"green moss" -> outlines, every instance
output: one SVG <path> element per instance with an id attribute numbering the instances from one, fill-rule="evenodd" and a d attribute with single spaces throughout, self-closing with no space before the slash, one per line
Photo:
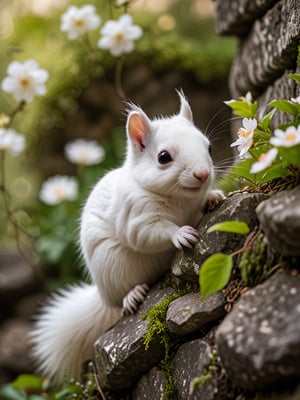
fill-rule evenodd
<path id="1" fill-rule="evenodd" d="M 148 319 L 147 326 L 147 331 L 144 337 L 144 341 L 145 349 L 147 350 L 151 342 L 158 338 L 160 342 L 164 345 L 166 352 L 169 352 L 169 336 L 166 324 L 166 315 L 169 304 L 174 300 L 183 295 L 179 292 L 177 292 L 172 295 L 167 297 L 160 303 L 155 305 L 149 309 L 147 313 L 143 314 L 142 319 L 144 320 Z"/>
<path id="2" fill-rule="evenodd" d="M 263 234 L 259 234 L 253 246 L 242 254 L 239 266 L 241 272 L 241 276 L 243 281 L 245 285 L 253 286 L 259 283 L 263 278 L 265 274 L 269 267 L 267 251 L 267 247 L 264 242 L 264 238 Z"/>
<path id="3" fill-rule="evenodd" d="M 209 357 L 210 361 L 208 366 L 203 368 L 201 376 L 195 377 L 192 381 L 190 385 L 190 395 L 192 395 L 196 389 L 197 388 L 202 389 L 206 383 L 213 379 L 215 377 L 216 377 L 220 362 L 219 358 L 218 357 L 217 350 L 214 348 L 211 353 Z"/>
<path id="4" fill-rule="evenodd" d="M 147 319 L 147 331 L 144 337 L 145 350 L 148 349 L 152 341 L 157 340 L 164 346 L 164 358 L 161 362 L 160 365 L 165 374 L 166 379 L 166 383 L 164 387 L 163 398 L 165 400 L 176 400 L 176 389 L 174 385 L 171 368 L 171 344 L 170 335 L 166 323 L 166 316 L 169 304 L 176 299 L 191 291 L 188 284 L 187 287 L 178 291 L 170 296 L 166 297 L 161 303 L 150 308 L 142 317 L 143 321 Z"/>
<path id="5" fill-rule="evenodd" d="M 204 370 L 202 375 L 200 377 L 196 377 L 192 380 L 190 388 L 190 394 L 191 396 L 198 387 L 200 389 L 204 387 L 205 383 L 211 380 L 212 378 L 212 374 L 206 370 Z"/>

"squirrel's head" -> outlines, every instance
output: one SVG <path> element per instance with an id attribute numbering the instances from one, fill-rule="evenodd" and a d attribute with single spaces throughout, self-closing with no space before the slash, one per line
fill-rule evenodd
<path id="1" fill-rule="evenodd" d="M 180 100 L 180 109 L 178 114 L 171 117 L 150 120 L 143 110 L 132 104 L 128 113 L 127 127 L 128 144 L 127 149 L 127 162 L 130 166 L 133 177 L 144 189 L 164 195 L 193 198 L 202 197 L 211 186 L 214 176 L 213 164 L 210 153 L 210 142 L 202 132 L 195 127 L 191 107 L 182 92 L 178 92 Z"/>

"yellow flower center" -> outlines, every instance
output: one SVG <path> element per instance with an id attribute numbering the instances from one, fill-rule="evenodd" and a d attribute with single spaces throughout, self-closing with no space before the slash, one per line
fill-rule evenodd
<path id="1" fill-rule="evenodd" d="M 84 20 L 79 18 L 80 19 L 75 19 L 74 21 L 74 25 L 79 28 L 84 26 L 85 25 L 85 21 Z"/>
<path id="2" fill-rule="evenodd" d="M 295 141 L 296 137 L 296 136 L 295 132 L 292 132 L 285 135 L 285 141 L 290 142 L 291 142 Z"/>
<path id="3" fill-rule="evenodd" d="M 30 86 L 31 82 L 29 78 L 27 77 L 23 77 L 20 79 L 20 83 L 23 88 L 26 88 Z"/>
<path id="4" fill-rule="evenodd" d="M 54 191 L 55 195 L 58 200 L 59 201 L 61 202 L 65 200 L 65 193 L 64 189 L 60 186 L 56 186 L 54 189 Z"/>
<path id="5" fill-rule="evenodd" d="M 241 136 L 246 138 L 247 137 L 251 134 L 252 131 L 250 130 L 248 130 L 244 128 L 240 128 L 238 131 L 238 136 Z"/>
<path id="6" fill-rule="evenodd" d="M 0 126 L 1 128 L 4 127 L 9 124 L 10 120 L 10 117 L 9 116 L 5 114 L 1 114 L 0 117 Z"/>
<path id="7" fill-rule="evenodd" d="M 85 164 L 86 164 L 89 158 L 88 155 L 88 151 L 87 153 L 86 149 L 81 149 L 78 159 L 79 163 L 84 165 Z"/>
<path id="8" fill-rule="evenodd" d="M 114 36 L 114 39 L 118 42 L 122 42 L 124 38 L 124 34 L 120 32 L 118 33 Z"/>

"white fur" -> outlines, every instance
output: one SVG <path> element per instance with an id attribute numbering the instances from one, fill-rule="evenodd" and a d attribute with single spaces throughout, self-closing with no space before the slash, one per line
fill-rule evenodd
<path id="1" fill-rule="evenodd" d="M 180 92 L 181 106 L 179 114 L 172 117 L 151 121 L 139 107 L 132 106 L 128 116 L 127 127 L 128 141 L 127 156 L 123 166 L 108 173 L 95 185 L 82 212 L 80 238 L 82 251 L 93 285 L 74 286 L 56 295 L 45 308 L 32 335 L 35 348 L 35 355 L 40 363 L 41 370 L 59 383 L 65 375 L 78 378 L 82 362 L 93 357 L 93 344 L 99 335 L 111 326 L 121 316 L 123 303 L 129 312 L 134 311 L 145 296 L 148 285 L 152 284 L 163 274 L 168 271 L 175 248 L 190 247 L 198 240 L 198 233 L 191 225 L 196 226 L 202 217 L 203 207 L 207 199 L 220 201 L 222 194 L 210 191 L 214 179 L 213 164 L 208 151 L 209 141 L 193 124 L 191 108 Z M 174 160 L 166 165 L 159 164 L 157 156 L 163 150 L 167 150 Z M 207 178 L 202 181 L 194 176 L 207 173 Z"/>

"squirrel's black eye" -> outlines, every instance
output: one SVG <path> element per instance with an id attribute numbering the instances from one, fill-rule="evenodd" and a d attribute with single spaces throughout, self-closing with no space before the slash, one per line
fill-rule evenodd
<path id="1" fill-rule="evenodd" d="M 212 147 L 213 146 L 209 145 L 208 150 L 210 156 L 212 156 Z"/>
<path id="2" fill-rule="evenodd" d="M 172 158 L 168 151 L 164 150 L 162 150 L 158 155 L 158 162 L 163 165 L 168 163 L 172 161 Z"/>

